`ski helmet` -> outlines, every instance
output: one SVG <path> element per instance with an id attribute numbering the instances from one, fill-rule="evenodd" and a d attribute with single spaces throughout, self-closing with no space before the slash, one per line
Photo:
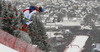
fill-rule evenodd
<path id="1" fill-rule="evenodd" d="M 39 7 L 39 10 L 42 12 L 44 12 L 45 8 L 43 7 Z"/>

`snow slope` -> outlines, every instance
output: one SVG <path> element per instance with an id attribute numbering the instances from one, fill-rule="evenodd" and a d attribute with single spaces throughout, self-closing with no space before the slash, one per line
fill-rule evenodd
<path id="1" fill-rule="evenodd" d="M 0 52 L 19 52 L 15 50 L 6 46 L 2 44 L 0 44 Z"/>
<path id="2" fill-rule="evenodd" d="M 86 42 L 89 37 L 87 36 L 83 36 L 85 35 L 81 36 L 76 36 L 74 40 L 73 40 L 71 44 L 69 44 L 69 45 L 65 50 L 64 52 L 81 52 L 82 49 Z"/>

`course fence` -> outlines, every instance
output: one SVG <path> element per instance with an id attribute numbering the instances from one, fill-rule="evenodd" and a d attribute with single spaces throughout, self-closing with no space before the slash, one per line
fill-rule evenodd
<path id="1" fill-rule="evenodd" d="M 0 43 L 1 43 L 7 46 L 19 51 L 20 52 L 43 52 L 43 51 L 33 45 L 28 43 L 24 41 L 19 39 L 20 38 L 17 38 L 6 32 L 2 30 L 0 30 Z"/>

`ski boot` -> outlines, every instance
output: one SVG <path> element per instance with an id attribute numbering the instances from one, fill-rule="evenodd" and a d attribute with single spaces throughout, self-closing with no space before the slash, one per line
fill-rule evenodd
<path id="1" fill-rule="evenodd" d="M 23 24 L 23 26 L 19 28 L 19 29 L 23 31 L 28 32 L 27 25 L 25 24 Z"/>

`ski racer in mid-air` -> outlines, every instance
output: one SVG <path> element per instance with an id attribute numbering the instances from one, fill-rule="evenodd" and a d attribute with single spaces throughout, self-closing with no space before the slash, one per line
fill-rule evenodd
<path id="1" fill-rule="evenodd" d="M 28 32 L 27 26 L 31 24 L 32 22 L 32 16 L 31 18 L 32 14 L 39 12 L 39 13 L 44 12 L 45 8 L 43 7 L 31 6 L 29 7 L 27 7 L 27 8 L 23 10 L 23 13 L 25 17 L 23 18 L 28 19 L 24 22 L 26 23 L 22 25 L 24 26 L 20 27 L 20 31 L 21 30 Z"/>

